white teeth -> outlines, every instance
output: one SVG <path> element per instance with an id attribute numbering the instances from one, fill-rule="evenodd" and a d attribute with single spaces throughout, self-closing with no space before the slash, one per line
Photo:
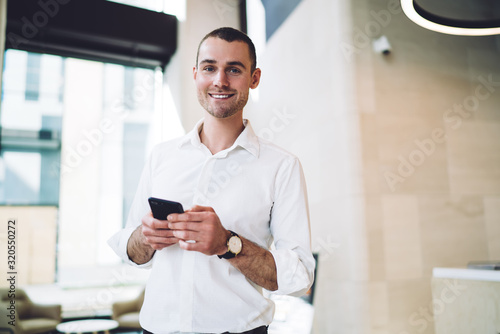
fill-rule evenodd
<path id="1" fill-rule="evenodd" d="M 227 98 L 231 95 L 216 95 L 212 94 L 211 96 L 215 98 L 221 99 L 223 98 Z"/>

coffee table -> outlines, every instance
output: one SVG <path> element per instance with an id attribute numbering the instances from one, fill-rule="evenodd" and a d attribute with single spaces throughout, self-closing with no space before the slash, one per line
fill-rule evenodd
<path id="1" fill-rule="evenodd" d="M 76 333 L 80 334 L 87 333 L 93 333 L 104 332 L 105 334 L 109 334 L 109 331 L 118 327 L 119 326 L 118 322 L 113 320 L 99 319 L 90 319 L 86 320 L 79 320 L 66 322 L 58 324 L 56 327 L 57 330 L 62 333 Z"/>

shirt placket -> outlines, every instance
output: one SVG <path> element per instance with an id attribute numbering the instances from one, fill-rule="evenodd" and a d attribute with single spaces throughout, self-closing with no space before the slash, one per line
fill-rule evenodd
<path id="1" fill-rule="evenodd" d="M 210 156 L 205 162 L 200 172 L 200 177 L 199 175 L 198 181 L 194 189 L 194 194 L 193 205 L 211 206 L 214 198 L 218 195 L 221 190 L 221 185 L 214 181 L 214 173 L 218 171 L 215 168 L 218 160 L 226 158 L 228 152 L 219 152 L 218 154 Z"/>
<path id="2" fill-rule="evenodd" d="M 181 272 L 181 283 L 180 299 L 179 303 L 180 307 L 180 327 L 182 332 L 192 332 L 194 306 L 194 291 L 195 279 L 200 279 L 195 272 L 195 263 L 197 252 L 191 251 L 184 251 Z M 206 159 L 201 168 L 198 180 L 195 186 L 194 193 L 193 205 L 210 206 L 210 185 L 215 165 L 218 157 L 214 156 L 211 156 Z"/>

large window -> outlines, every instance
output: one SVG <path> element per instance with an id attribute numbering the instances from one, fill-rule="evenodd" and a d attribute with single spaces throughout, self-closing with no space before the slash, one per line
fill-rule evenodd
<path id="1" fill-rule="evenodd" d="M 63 106 L 60 96 L 63 85 L 64 65 L 64 60 L 60 57 L 28 53 L 23 51 L 9 50 L 5 55 L 4 84 L 2 95 L 2 112 L 0 116 L 1 135 L 0 168 L 0 204 L 57 205 L 59 196 L 59 178 L 57 167 L 60 161 L 60 138 L 62 122 Z"/>
<path id="2" fill-rule="evenodd" d="M 6 50 L 0 121 L 1 130 L 0 169 L 0 205 L 52 206 L 58 209 L 57 224 L 47 224 L 54 227 L 53 235 L 57 235 L 57 245 L 46 247 L 43 252 L 53 252 L 52 258 L 57 264 L 57 281 L 66 286 L 101 284 L 109 278 L 111 268 L 116 271 L 121 262 L 106 244 L 106 240 L 124 224 L 146 158 L 153 144 L 168 138 L 164 134 L 164 122 L 176 112 L 162 110 L 163 75 L 161 71 L 34 53 L 17 50 Z M 169 128 L 169 135 L 175 136 L 183 133 L 178 121 L 173 131 Z M 53 270 L 53 266 L 38 266 L 40 271 Z M 43 275 L 50 278 L 56 275 Z"/>

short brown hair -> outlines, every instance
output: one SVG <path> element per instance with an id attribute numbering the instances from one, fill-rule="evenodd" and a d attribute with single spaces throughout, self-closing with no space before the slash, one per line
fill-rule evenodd
<path id="1" fill-rule="evenodd" d="M 239 30 L 229 27 L 223 27 L 214 30 L 206 35 L 199 44 L 196 57 L 196 68 L 198 65 L 198 60 L 200 48 L 202 43 L 207 39 L 211 37 L 219 38 L 228 42 L 238 41 L 243 42 L 248 45 L 250 59 L 251 61 L 251 72 L 253 73 L 257 66 L 256 54 L 255 47 L 251 39 L 244 33 Z"/>

